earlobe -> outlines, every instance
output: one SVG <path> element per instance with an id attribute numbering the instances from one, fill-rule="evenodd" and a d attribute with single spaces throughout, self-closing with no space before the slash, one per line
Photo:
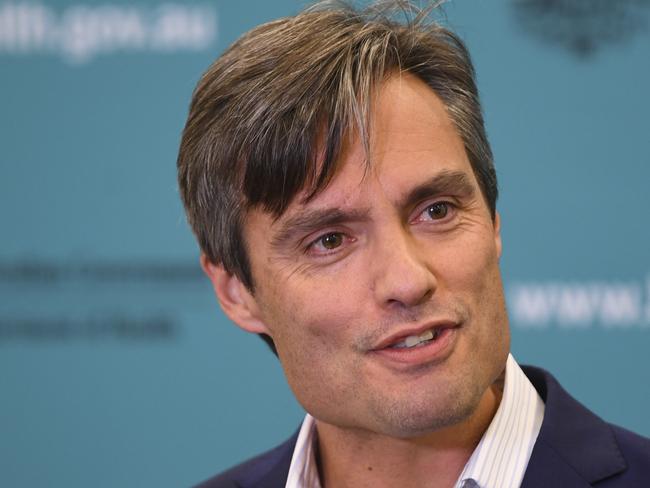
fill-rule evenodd
<path id="1" fill-rule="evenodd" d="M 500 258 L 502 254 L 502 243 L 500 229 L 501 231 L 501 223 L 500 214 L 497 212 L 495 212 L 494 225 L 494 232 L 495 244 L 497 252 L 497 257 Z"/>
<path id="2" fill-rule="evenodd" d="M 224 312 L 234 323 L 247 332 L 270 335 L 269 331 L 264 322 L 262 321 L 256 300 L 237 276 L 225 270 L 222 265 L 212 263 L 202 252 L 200 260 L 201 267 L 212 283 L 216 296 Z"/>

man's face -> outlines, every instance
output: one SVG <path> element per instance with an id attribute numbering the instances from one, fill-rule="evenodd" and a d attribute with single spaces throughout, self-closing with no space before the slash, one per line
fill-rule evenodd
<path id="1" fill-rule="evenodd" d="M 409 75 L 391 77 L 380 89 L 372 113 L 370 166 L 366 168 L 364 150 L 358 139 L 344 149 L 340 169 L 327 188 L 306 204 L 300 194 L 278 220 L 259 210 L 250 211 L 243 227 L 255 286 L 253 313 L 274 341 L 289 384 L 303 407 L 320 421 L 339 427 L 365 430 L 398 437 L 416 436 L 457 423 L 472 414 L 486 391 L 503 370 L 509 347 L 509 334 L 498 261 L 501 250 L 498 222 L 493 222 L 460 139 L 440 99 L 424 83 Z"/>

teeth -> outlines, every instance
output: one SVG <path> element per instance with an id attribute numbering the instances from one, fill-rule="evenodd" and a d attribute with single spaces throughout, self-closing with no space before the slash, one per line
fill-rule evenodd
<path id="1" fill-rule="evenodd" d="M 402 341 L 394 345 L 393 347 L 398 348 L 410 348 L 415 346 L 423 342 L 431 340 L 438 336 L 438 331 L 434 334 L 433 330 L 428 330 L 419 335 L 412 335 L 407 337 Z"/>
<path id="2" fill-rule="evenodd" d="M 425 341 L 430 340 L 434 338 L 434 334 L 432 330 L 429 330 L 420 335 L 420 341 Z"/>
<path id="3" fill-rule="evenodd" d="M 406 347 L 412 347 L 416 345 L 420 342 L 420 336 L 412 335 L 414 336 L 408 336 L 404 341 Z"/>

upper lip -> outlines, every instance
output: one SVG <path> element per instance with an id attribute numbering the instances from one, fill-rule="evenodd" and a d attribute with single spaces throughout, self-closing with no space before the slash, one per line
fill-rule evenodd
<path id="1" fill-rule="evenodd" d="M 402 329 L 387 336 L 381 339 L 371 350 L 378 350 L 386 348 L 403 340 L 408 336 L 419 335 L 429 330 L 436 329 L 445 329 L 458 327 L 461 324 L 450 320 L 440 320 L 442 321 L 429 322 L 420 326 L 410 328 Z"/>

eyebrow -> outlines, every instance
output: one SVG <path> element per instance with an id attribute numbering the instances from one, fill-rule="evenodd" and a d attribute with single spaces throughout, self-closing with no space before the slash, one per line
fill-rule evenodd
<path id="1" fill-rule="evenodd" d="M 288 242 L 292 241 L 296 236 L 308 234 L 317 230 L 343 223 L 356 222 L 368 220 L 370 212 L 369 208 L 345 210 L 337 208 L 329 208 L 306 210 L 288 218 L 273 235 L 271 241 L 271 246 L 275 248 L 281 248 Z M 447 195 L 468 198 L 475 196 L 476 190 L 467 173 L 460 171 L 446 171 L 437 174 L 430 179 L 412 189 L 397 203 L 402 208 L 409 208 L 426 199 L 441 195 Z"/>
<path id="2" fill-rule="evenodd" d="M 276 248 L 281 247 L 287 242 L 292 240 L 294 236 L 308 234 L 319 229 L 347 222 L 362 221 L 368 219 L 370 209 L 365 209 L 343 210 L 339 208 L 326 208 L 324 209 L 316 209 L 305 211 L 287 219 L 273 237 L 271 241 L 271 245 Z"/>
<path id="3" fill-rule="evenodd" d="M 416 204 L 425 199 L 441 195 L 456 196 L 460 198 L 473 198 L 477 191 L 468 174 L 462 171 L 456 171 L 444 170 L 434 176 L 429 180 L 413 188 L 400 202 L 401 208 L 407 208 Z"/>

